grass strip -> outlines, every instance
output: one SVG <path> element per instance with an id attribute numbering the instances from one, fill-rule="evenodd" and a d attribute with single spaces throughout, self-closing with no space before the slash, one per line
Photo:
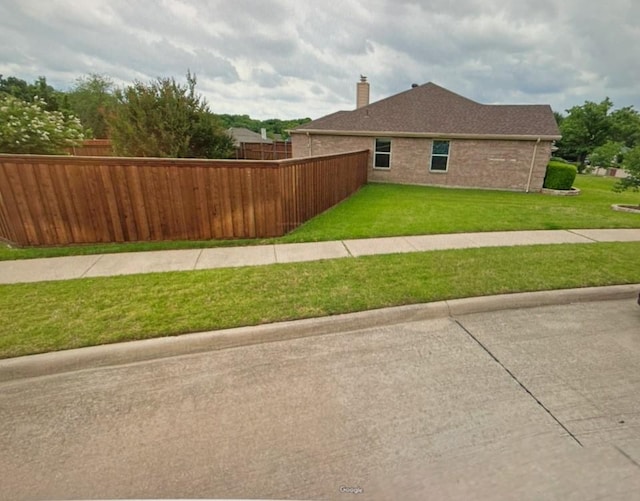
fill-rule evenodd
<path id="1" fill-rule="evenodd" d="M 392 306 L 482 295 L 631 283 L 640 283 L 640 243 L 619 243 L 569 244 L 500 248 L 471 249 L 388 255 L 230 269 L 164 273 L 0 286 L 0 314 L 3 320 L 0 332 L 0 358 L 138 339 L 344 313 Z"/>

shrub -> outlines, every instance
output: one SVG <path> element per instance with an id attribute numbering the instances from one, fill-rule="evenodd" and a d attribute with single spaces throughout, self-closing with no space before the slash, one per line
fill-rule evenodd
<path id="1" fill-rule="evenodd" d="M 614 185 L 614 191 L 619 192 L 629 189 L 636 191 L 640 190 L 640 146 L 637 146 L 627 152 L 624 159 L 623 165 L 628 177 L 620 179 L 616 185 Z"/>
<path id="2" fill-rule="evenodd" d="M 552 156 L 550 160 L 552 162 L 557 162 L 565 164 L 571 164 L 571 162 L 561 157 Z"/>
<path id="3" fill-rule="evenodd" d="M 205 100 L 195 93 L 196 77 L 188 73 L 186 86 L 178 83 L 172 78 L 159 78 L 148 85 L 140 82 L 116 92 L 118 102 L 107 119 L 115 151 L 118 156 L 188 158 L 229 158 L 233 151 L 233 140 L 226 133 L 215 115 L 211 113 Z"/>
<path id="4" fill-rule="evenodd" d="M 574 165 L 556 161 L 552 161 L 548 164 L 543 185 L 544 188 L 558 190 L 570 190 L 577 174 L 577 169 Z"/>
<path id="5" fill-rule="evenodd" d="M 8 95 L 0 96 L 0 152 L 5 153 L 30 154 L 62 154 L 67 153 L 67 147 L 79 145 L 83 138 L 82 126 L 77 118 L 73 117 L 65 118 L 63 114 L 57 111 L 46 111 L 46 104 L 43 100 L 35 98 L 33 102 L 28 103 Z"/>

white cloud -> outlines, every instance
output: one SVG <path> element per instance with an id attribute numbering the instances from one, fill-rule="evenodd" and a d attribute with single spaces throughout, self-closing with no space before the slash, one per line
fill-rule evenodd
<path id="1" fill-rule="evenodd" d="M 640 79 L 635 49 L 640 43 L 640 33 L 634 21 L 640 16 L 640 4 L 627 0 L 611 0 L 605 3 L 548 0 L 501 2 L 494 0 L 433 0 L 426 2 L 403 0 L 327 0 L 322 2 L 298 0 L 181 1 L 75 0 L 0 0 L 0 73 L 31 80 L 42 74 L 56 87 L 67 88 L 78 77 L 91 72 L 105 73 L 121 84 L 165 75 L 182 79 L 188 69 L 197 74 L 199 90 L 207 97 L 214 111 L 247 114 L 262 118 L 315 117 L 354 106 L 355 84 L 360 74 L 370 76 L 372 100 L 379 99 L 409 88 L 411 84 L 432 81 L 483 103 L 548 103 L 558 111 L 587 100 L 601 101 L 607 94 L 617 106 L 640 105 L 640 96 L 636 84 Z"/>

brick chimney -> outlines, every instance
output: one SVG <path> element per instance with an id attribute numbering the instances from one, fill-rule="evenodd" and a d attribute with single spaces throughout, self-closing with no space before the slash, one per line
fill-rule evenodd
<path id="1" fill-rule="evenodd" d="M 357 88 L 356 109 L 369 105 L 369 90 L 370 92 L 369 84 L 366 76 L 360 75 L 360 82 L 357 83 Z"/>

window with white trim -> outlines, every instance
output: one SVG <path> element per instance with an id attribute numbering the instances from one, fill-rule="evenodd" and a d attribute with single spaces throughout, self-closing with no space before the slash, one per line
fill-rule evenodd
<path id="1" fill-rule="evenodd" d="M 432 150 L 430 164 L 430 171 L 441 172 L 446 172 L 448 168 L 448 164 L 450 144 L 449 140 L 434 140 L 432 143 Z"/>
<path id="2" fill-rule="evenodd" d="M 374 168 L 386 169 L 390 169 L 391 143 L 391 139 L 387 138 L 376 138 L 375 141 L 374 164 Z"/>

